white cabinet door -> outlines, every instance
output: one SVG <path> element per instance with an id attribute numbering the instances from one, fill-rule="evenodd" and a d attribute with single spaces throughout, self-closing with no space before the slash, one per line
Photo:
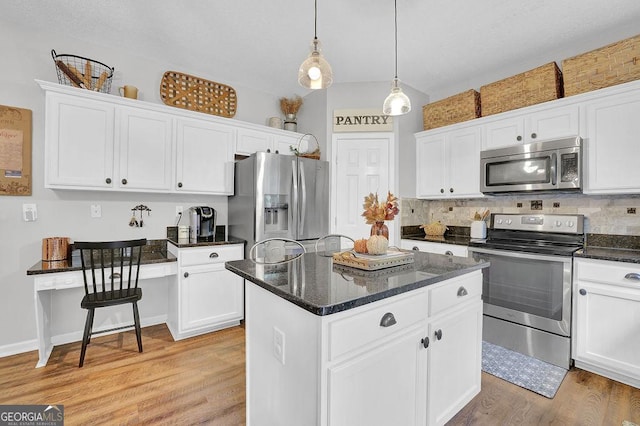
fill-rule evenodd
<path id="1" fill-rule="evenodd" d="M 459 310 L 451 311 L 430 320 L 428 337 L 430 341 L 427 378 L 429 393 L 428 397 L 429 405 L 427 410 L 428 416 L 428 425 L 443 425 L 449 420 L 476 395 L 480 392 L 481 384 L 481 372 L 482 308 L 482 303 L 479 299 Z"/>
<path id="2" fill-rule="evenodd" d="M 523 136 L 524 132 L 524 119 L 521 115 L 517 117 L 502 119 L 486 123 L 483 127 L 484 133 L 482 148 L 484 150 L 494 149 L 521 144 L 523 144 L 524 140 Z"/>
<path id="3" fill-rule="evenodd" d="M 440 198 L 445 196 L 445 188 L 446 184 L 445 179 L 446 160 L 445 153 L 445 133 L 421 137 L 416 138 L 416 189 L 418 198 L 432 198 L 436 197 Z"/>
<path id="4" fill-rule="evenodd" d="M 586 110 L 587 134 L 586 142 L 587 166 L 587 177 L 584 192 L 592 194 L 607 193 L 640 193 L 640 169 L 638 162 L 640 155 L 640 145 L 639 141 L 640 129 L 640 89 L 626 93 L 587 102 L 585 106 Z"/>
<path id="5" fill-rule="evenodd" d="M 273 144 L 273 137 L 270 133 L 249 129 L 239 128 L 237 132 L 236 153 L 243 155 L 250 155 L 256 152 L 271 152 Z"/>
<path id="6" fill-rule="evenodd" d="M 114 106 L 109 103 L 60 94 L 47 93 L 45 141 L 46 150 L 45 157 L 45 188 L 75 188 L 108 189 L 113 187 L 114 173 Z"/>
<path id="7" fill-rule="evenodd" d="M 298 146 L 298 141 L 302 135 L 298 134 L 290 135 L 276 134 L 274 139 L 274 143 L 273 150 L 277 153 L 284 155 L 293 155 L 290 147 L 297 148 Z M 311 148 L 312 152 L 315 148 L 315 143 Z"/>
<path id="8" fill-rule="evenodd" d="M 426 379 L 425 364 L 428 351 L 420 344 L 425 332 L 424 326 L 417 326 L 361 355 L 331 367 L 327 372 L 328 382 L 328 390 L 329 424 L 333 426 L 372 425 L 386 426 L 391 425 L 424 425 L 426 409 Z"/>
<path id="9" fill-rule="evenodd" d="M 206 121 L 179 119 L 177 123 L 177 151 L 176 190 L 180 192 L 203 193 L 226 195 L 233 195 L 233 144 L 236 130 L 232 127 Z"/>
<path id="10" fill-rule="evenodd" d="M 225 269 L 223 263 L 213 266 L 199 266 L 180 268 L 182 273 L 180 294 L 181 302 L 180 313 L 181 331 L 183 332 L 242 319 L 243 315 L 243 279 L 237 275 Z"/>
<path id="11" fill-rule="evenodd" d="M 172 153 L 172 118 L 168 115 L 147 110 L 123 107 L 118 110 L 119 140 L 119 175 L 116 184 L 119 189 L 128 190 L 169 191 L 172 187 L 173 160 Z"/>
<path id="12" fill-rule="evenodd" d="M 526 131 L 525 138 L 525 143 L 567 137 L 574 137 L 580 135 L 579 116 L 580 118 L 580 109 L 579 105 L 568 105 L 570 106 L 552 108 L 538 111 L 528 115 L 525 127 Z"/>
<path id="13" fill-rule="evenodd" d="M 471 126 L 466 128 L 440 133 L 416 136 L 416 181 L 417 198 L 434 198 L 480 197 L 484 196 L 480 191 L 480 166 L 481 132 L 479 127 Z"/>
<path id="14" fill-rule="evenodd" d="M 480 197 L 484 195 L 480 192 L 480 162 L 481 140 L 481 132 L 479 127 L 475 126 L 449 133 L 446 145 L 447 152 L 446 157 L 448 188 L 445 189 L 451 197 Z"/>

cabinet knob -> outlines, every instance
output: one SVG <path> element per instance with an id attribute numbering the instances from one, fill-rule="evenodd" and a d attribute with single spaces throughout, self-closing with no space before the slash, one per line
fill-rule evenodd
<path id="1" fill-rule="evenodd" d="M 580 295 L 584 295 L 583 296 L 587 294 L 587 291 L 584 289 L 580 289 L 579 291 Z"/>
<path id="2" fill-rule="evenodd" d="M 111 184 L 111 178 L 106 178 L 106 180 L 105 180 L 107 184 Z"/>
<path id="3" fill-rule="evenodd" d="M 268 153 L 272 152 L 271 151 L 269 148 L 265 151 Z"/>
<path id="4" fill-rule="evenodd" d="M 412 249 L 414 251 L 419 251 L 419 248 L 417 246 L 413 246 Z"/>
<path id="5" fill-rule="evenodd" d="M 437 340 L 441 340 L 442 338 L 442 331 L 443 330 L 439 329 L 435 331 L 434 335 Z"/>
<path id="6" fill-rule="evenodd" d="M 640 281 L 640 274 L 636 273 L 627 273 L 624 278 L 627 279 L 636 281 Z"/>
<path id="7" fill-rule="evenodd" d="M 383 327 L 388 327 L 393 325 L 396 324 L 396 320 L 393 314 L 389 312 L 384 314 L 380 321 L 380 326 Z"/>
<path id="8" fill-rule="evenodd" d="M 458 290 L 457 292 L 457 296 L 460 297 L 462 297 L 468 295 L 468 292 L 465 287 L 461 286 Z"/>
<path id="9" fill-rule="evenodd" d="M 183 276 L 185 277 L 183 278 L 188 278 L 189 274 L 188 272 L 184 272 Z"/>
<path id="10" fill-rule="evenodd" d="M 179 187 L 177 188 L 182 188 L 183 185 L 182 182 L 178 182 L 177 186 Z"/>
<path id="11" fill-rule="evenodd" d="M 421 343 L 425 349 L 428 348 L 429 344 L 429 339 L 430 338 L 426 337 L 422 339 L 421 338 Z"/>
<path id="12" fill-rule="evenodd" d="M 450 193 L 453 193 L 454 191 L 453 187 L 452 189 L 451 187 L 449 190 Z"/>
<path id="13" fill-rule="evenodd" d="M 212 252 L 211 254 L 210 252 L 209 258 L 215 258 L 219 257 L 218 253 L 214 252 Z"/>
<path id="14" fill-rule="evenodd" d="M 275 153 L 278 154 L 279 154 L 279 150 L 276 150 Z"/>
<path id="15" fill-rule="evenodd" d="M 517 141 L 522 141 L 522 136 L 518 135 L 516 138 Z"/>
<path id="16" fill-rule="evenodd" d="M 123 185 L 126 185 L 127 183 L 127 179 L 122 179 L 121 181 Z"/>
<path id="17" fill-rule="evenodd" d="M 444 189 L 442 187 L 440 190 L 441 193 L 444 193 Z"/>
<path id="18" fill-rule="evenodd" d="M 536 133 L 532 133 L 531 136 L 532 139 L 536 139 L 537 138 L 537 134 Z"/>
<path id="19" fill-rule="evenodd" d="M 453 252 L 449 250 L 448 250 L 443 254 L 450 256 L 454 255 L 453 254 Z"/>

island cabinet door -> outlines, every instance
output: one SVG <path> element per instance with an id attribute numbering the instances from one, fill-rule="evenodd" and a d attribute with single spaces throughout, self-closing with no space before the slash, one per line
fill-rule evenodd
<path id="1" fill-rule="evenodd" d="M 429 337 L 430 341 L 428 367 L 428 425 L 443 425 L 449 420 L 473 398 L 480 391 L 481 383 L 481 349 L 482 327 L 482 302 L 478 299 L 457 309 L 449 309 L 429 321 Z"/>
<path id="2" fill-rule="evenodd" d="M 376 426 L 401 425 L 405 426 L 425 424 L 426 402 L 426 371 L 427 351 L 421 343 L 426 331 L 424 325 L 416 325 L 381 344 L 354 357 L 334 365 L 328 369 L 328 426 L 348 426 L 359 425 Z"/>

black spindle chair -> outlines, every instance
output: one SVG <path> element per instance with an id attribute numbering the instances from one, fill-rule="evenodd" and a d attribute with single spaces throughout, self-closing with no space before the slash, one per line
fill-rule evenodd
<path id="1" fill-rule="evenodd" d="M 74 249 L 79 249 L 82 264 L 85 294 L 81 302 L 81 307 L 88 310 L 86 319 L 80 356 L 79 367 L 83 366 L 87 346 L 90 342 L 91 336 L 117 330 L 135 328 L 139 352 L 143 351 L 142 345 L 140 321 L 137 303 L 142 297 L 142 291 L 138 286 L 139 267 L 143 248 L 147 242 L 146 238 L 137 240 L 96 242 L 74 242 Z M 131 303 L 133 307 L 134 324 L 127 325 L 94 332 L 93 327 L 94 313 L 97 308 L 126 304 Z"/>

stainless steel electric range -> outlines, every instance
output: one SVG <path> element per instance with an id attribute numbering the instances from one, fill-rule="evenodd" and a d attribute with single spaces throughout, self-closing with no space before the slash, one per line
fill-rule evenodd
<path id="1" fill-rule="evenodd" d="M 483 325 L 483 340 L 568 369 L 571 364 L 571 335 L 572 259 L 573 253 L 584 246 L 584 217 L 579 215 L 534 214 L 492 214 L 486 240 L 471 240 L 469 251 L 471 256 L 488 260 L 492 263 L 484 272 L 483 285 L 484 318 Z"/>

